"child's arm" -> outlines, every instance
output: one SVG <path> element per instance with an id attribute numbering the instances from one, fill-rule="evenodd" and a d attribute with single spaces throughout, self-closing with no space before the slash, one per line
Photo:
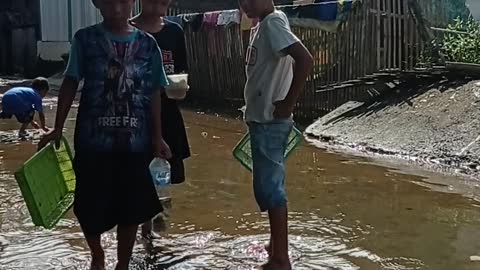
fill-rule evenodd
<path id="1" fill-rule="evenodd" d="M 153 144 L 153 153 L 155 157 L 159 157 L 165 159 L 170 159 L 172 156 L 171 150 L 163 138 L 162 128 L 161 111 L 161 94 L 163 90 L 159 89 L 154 92 L 152 96 L 152 112 L 153 128 L 152 132 L 153 132 L 152 136 Z"/>
<path id="2" fill-rule="evenodd" d="M 78 80 L 72 78 L 67 76 L 64 80 L 60 88 L 58 100 L 58 105 L 54 129 L 47 133 L 39 142 L 38 147 L 40 149 L 44 147 L 51 141 L 55 141 L 58 146 L 62 136 L 64 124 L 65 122 L 72 104 L 79 84 Z"/>
<path id="3" fill-rule="evenodd" d="M 290 117 L 293 112 L 296 103 L 305 86 L 306 81 L 313 67 L 313 57 L 307 49 L 301 42 L 297 42 L 281 51 L 286 55 L 290 55 L 294 60 L 294 70 L 292 83 L 289 91 L 287 97 L 283 100 L 275 103 L 274 118 L 286 118 Z"/>
<path id="4" fill-rule="evenodd" d="M 155 157 L 159 157 L 165 159 L 170 159 L 172 156 L 171 150 L 163 138 L 162 128 L 161 105 L 161 97 L 164 90 L 165 86 L 168 86 L 168 82 L 166 74 L 164 69 L 162 56 L 159 48 L 155 46 L 152 59 L 153 59 L 152 63 L 153 91 L 151 99 L 151 104 L 152 122 L 152 137 L 153 153 Z M 156 45 L 156 41 L 154 44 Z"/>
<path id="5" fill-rule="evenodd" d="M 45 115 L 43 111 L 43 110 L 37 114 L 39 114 L 40 125 L 39 127 L 45 131 L 49 131 L 47 127 L 46 126 Z"/>
<path id="6" fill-rule="evenodd" d="M 36 98 L 36 99 L 33 105 L 34 105 L 34 109 L 38 112 L 40 121 L 40 125 L 38 125 L 38 123 L 32 119 L 31 125 L 36 129 L 43 129 L 44 131 L 48 131 L 48 129 L 45 124 L 45 116 L 44 111 L 42 98 Z"/>

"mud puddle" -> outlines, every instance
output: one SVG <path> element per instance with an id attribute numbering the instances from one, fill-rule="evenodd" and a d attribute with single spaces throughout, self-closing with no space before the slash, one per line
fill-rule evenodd
<path id="1" fill-rule="evenodd" d="M 480 204 L 472 197 L 466 197 L 464 189 L 450 189 L 452 184 L 464 180 L 431 174 L 416 177 L 417 172 L 408 167 L 390 168 L 373 163 L 369 159 L 329 153 L 306 144 L 290 156 L 288 167 L 288 185 L 290 208 L 291 255 L 295 269 L 368 269 L 408 269 L 461 270 L 480 269 L 480 264 L 471 261 L 470 256 L 480 255 Z M 245 131 L 243 123 L 231 119 L 206 115 L 186 111 L 185 115 L 193 154 L 187 165 L 188 183 L 174 188 L 169 232 L 150 247 L 138 240 L 131 269 L 250 269 L 267 259 L 261 244 L 268 239 L 268 225 L 266 217 L 259 214 L 253 198 L 250 175 L 231 155 L 232 149 Z M 53 232 L 34 227 L 13 176 L 14 171 L 35 151 L 36 133 L 31 132 L 32 138 L 26 141 L 4 140 L 0 147 L 0 269 L 88 269 L 89 253 L 73 214 L 69 213 Z M 115 261 L 115 233 L 105 234 L 103 241 L 107 251 L 108 264 L 111 270 Z M 17 123 L 4 121 L 0 123 L 0 138 L 15 138 Z M 67 122 L 66 136 L 71 139 L 74 125 L 73 111 Z M 477 186 L 467 188 L 470 195 L 480 193 Z M 48 118 L 52 127 L 53 114 L 49 114 Z"/>

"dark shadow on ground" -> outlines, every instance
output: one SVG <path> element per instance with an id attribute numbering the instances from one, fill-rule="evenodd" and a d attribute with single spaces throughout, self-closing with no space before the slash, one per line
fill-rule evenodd
<path id="1" fill-rule="evenodd" d="M 461 76 L 456 76 L 446 77 L 442 76 L 426 77 L 412 77 L 410 76 L 406 78 L 399 77 L 394 80 L 381 83 L 380 87 L 388 89 L 379 91 L 381 94 L 364 103 L 364 104 L 352 110 L 350 110 L 327 121 L 324 125 L 334 124 L 347 119 L 358 118 L 371 115 L 383 110 L 388 107 L 396 106 L 400 106 L 406 103 L 410 106 L 413 106 L 412 100 L 421 95 L 433 89 L 437 89 L 441 92 L 464 85 L 471 80 Z M 396 85 L 391 87 L 387 84 Z"/>

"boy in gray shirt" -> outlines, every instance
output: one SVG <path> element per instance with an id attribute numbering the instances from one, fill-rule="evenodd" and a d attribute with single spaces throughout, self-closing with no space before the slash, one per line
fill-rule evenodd
<path id="1" fill-rule="evenodd" d="M 253 177 L 255 198 L 262 211 L 268 211 L 271 230 L 270 244 L 266 247 L 270 257 L 269 262 L 260 268 L 267 270 L 291 270 L 291 265 L 288 253 L 288 238 L 287 201 L 285 189 L 285 173 L 284 154 L 286 149 L 288 138 L 293 126 L 293 111 L 298 98 L 304 88 L 306 80 L 313 66 L 312 56 L 302 43 L 291 31 L 288 20 L 285 14 L 276 10 L 272 0 L 239 0 L 240 6 L 249 18 L 257 18 L 261 21 L 251 30 L 249 46 L 247 52 L 246 66 L 247 80 L 245 88 L 245 99 L 246 103 L 245 120 L 248 125 L 251 138 L 251 144 L 253 164 Z"/>

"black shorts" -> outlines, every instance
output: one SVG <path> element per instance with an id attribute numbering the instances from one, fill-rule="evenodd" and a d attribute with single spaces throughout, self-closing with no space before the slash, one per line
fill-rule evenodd
<path id="1" fill-rule="evenodd" d="M 14 114 L 18 122 L 22 123 L 23 124 L 28 124 L 32 122 L 34 118 L 35 112 L 33 109 L 31 111 L 27 111 L 22 113 L 18 113 Z M 12 118 L 12 114 L 4 113 L 6 112 L 1 112 L 0 115 L 0 119 L 8 119 Z"/>
<path id="2" fill-rule="evenodd" d="M 168 160 L 170 164 L 171 168 L 171 183 L 174 184 L 180 184 L 184 182 L 185 182 L 185 171 L 184 162 L 182 159 L 178 159 L 174 158 L 175 159 Z"/>
<path id="3" fill-rule="evenodd" d="M 32 110 L 27 112 L 16 114 L 15 115 L 17 121 L 23 124 L 27 124 L 32 122 L 34 118 L 35 112 L 36 111 Z"/>
<path id="4" fill-rule="evenodd" d="M 97 235 L 103 233 L 113 228 L 117 225 L 136 225 L 141 224 L 153 218 L 163 210 L 147 167 L 153 158 L 150 154 L 136 153 L 77 153 L 74 160 L 74 167 L 77 181 L 75 193 L 74 212 L 77 217 L 84 233 Z"/>

